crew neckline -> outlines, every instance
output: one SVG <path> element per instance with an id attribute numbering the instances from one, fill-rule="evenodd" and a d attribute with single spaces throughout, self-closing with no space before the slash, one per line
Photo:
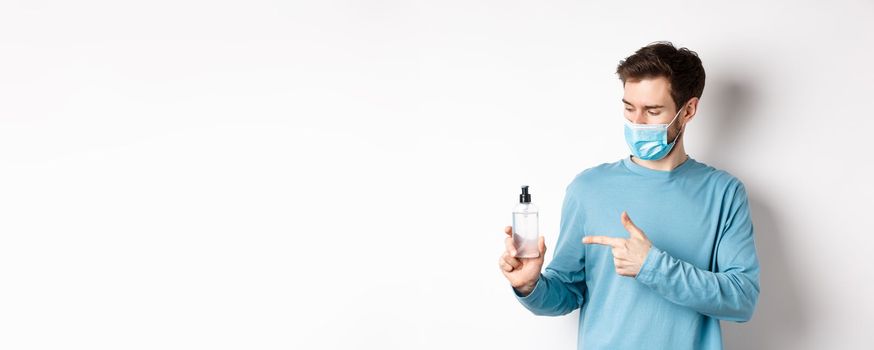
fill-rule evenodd
<path id="1" fill-rule="evenodd" d="M 671 170 L 657 170 L 648 168 L 634 162 L 630 153 L 627 157 L 623 158 L 622 163 L 631 171 L 644 176 L 662 178 L 668 178 L 675 177 L 689 168 L 696 162 L 691 156 L 687 155 L 687 158 L 680 164 Z"/>

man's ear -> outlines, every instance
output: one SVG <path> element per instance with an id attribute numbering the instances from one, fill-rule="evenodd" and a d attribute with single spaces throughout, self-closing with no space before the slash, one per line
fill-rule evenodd
<path id="1" fill-rule="evenodd" d="M 697 112 L 697 108 L 699 101 L 699 97 L 692 97 L 687 103 L 686 109 L 683 116 L 684 124 L 689 122 L 693 119 Z"/>

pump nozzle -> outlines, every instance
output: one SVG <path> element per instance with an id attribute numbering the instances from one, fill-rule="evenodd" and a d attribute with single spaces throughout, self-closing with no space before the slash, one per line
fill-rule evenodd
<path id="1" fill-rule="evenodd" d="M 521 187 L 522 192 L 520 195 L 520 203 L 530 203 L 531 201 L 531 196 L 528 191 L 529 186 L 525 185 L 524 185 L 522 186 Z"/>

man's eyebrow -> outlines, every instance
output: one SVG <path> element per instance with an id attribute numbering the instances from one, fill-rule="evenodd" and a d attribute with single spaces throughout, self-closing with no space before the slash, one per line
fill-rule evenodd
<path id="1" fill-rule="evenodd" d="M 661 105 L 647 105 L 643 107 L 645 108 L 643 109 L 653 109 L 662 108 L 665 106 Z M 622 101 L 623 103 L 634 106 L 623 98 Z"/>

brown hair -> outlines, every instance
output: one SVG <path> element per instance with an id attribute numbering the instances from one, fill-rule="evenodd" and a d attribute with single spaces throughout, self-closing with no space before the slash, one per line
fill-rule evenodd
<path id="1" fill-rule="evenodd" d="M 621 61 L 616 72 L 624 85 L 627 80 L 638 80 L 646 78 L 665 77 L 670 82 L 671 94 L 678 110 L 692 97 L 701 97 L 705 83 L 705 72 L 700 59 L 696 53 L 686 48 L 676 49 L 671 42 L 662 41 L 652 43 L 639 49 L 632 55 Z"/>

